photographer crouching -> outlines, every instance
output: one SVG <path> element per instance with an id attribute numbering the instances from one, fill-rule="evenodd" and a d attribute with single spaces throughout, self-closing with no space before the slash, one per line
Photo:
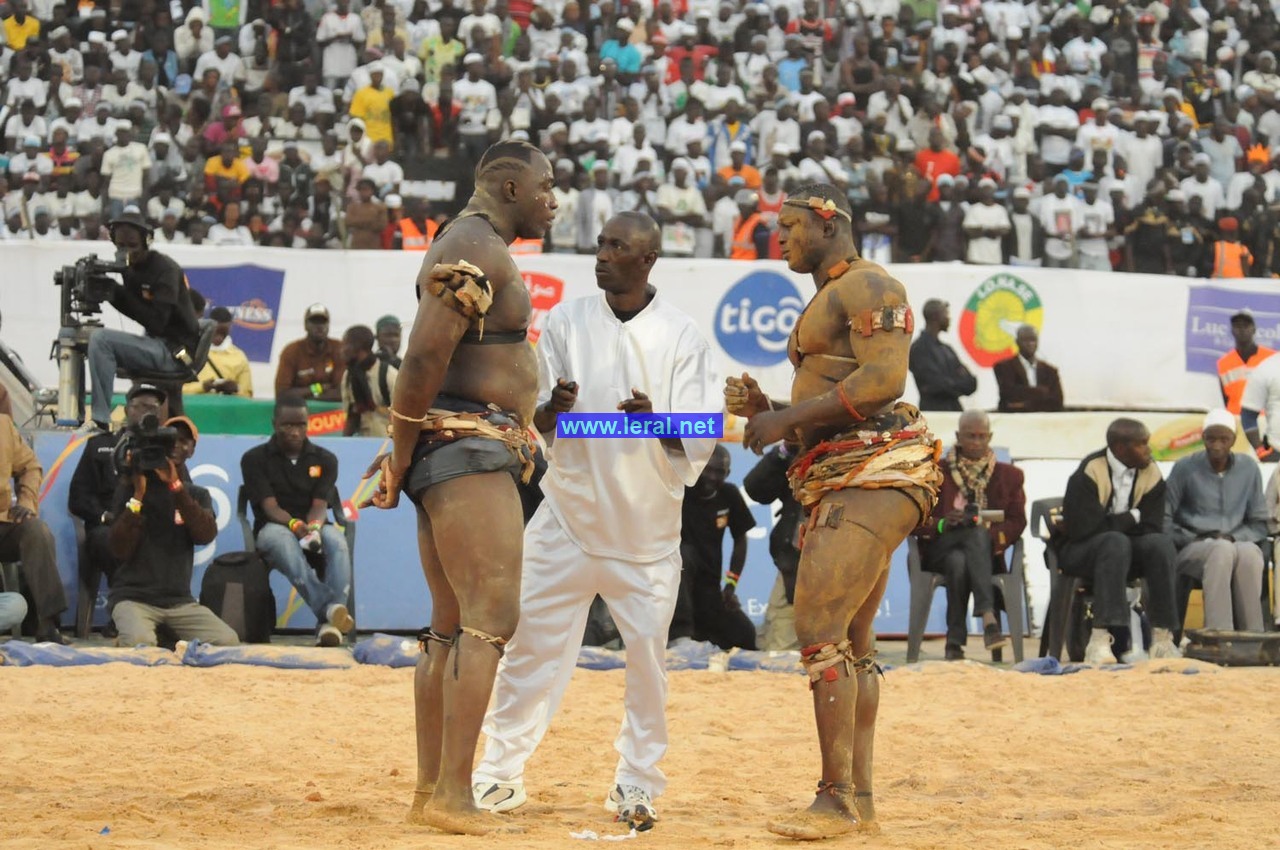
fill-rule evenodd
<path id="1" fill-rule="evenodd" d="M 186 416 L 170 419 L 161 427 L 155 414 L 146 414 L 138 425 L 129 428 L 117 449 L 120 483 L 117 489 L 108 541 L 113 556 L 119 561 L 108 594 L 108 608 L 118 630 L 118 646 L 157 646 L 157 627 L 165 626 L 180 640 L 197 640 L 215 645 L 236 645 L 239 641 L 234 630 L 191 596 L 194 546 L 210 543 L 217 535 L 217 526 L 208 491 L 192 484 L 185 463 L 194 453 L 199 431 Z"/>
<path id="2" fill-rule="evenodd" d="M 118 368 L 168 374 L 177 382 L 192 380 L 191 359 L 200 341 L 200 327 L 188 285 L 181 267 L 172 259 L 151 249 L 152 231 L 136 207 L 130 206 L 109 224 L 111 238 L 119 253 L 123 254 L 127 265 L 122 274 L 122 283 L 114 286 L 109 302 L 121 313 L 142 325 L 146 335 L 138 336 L 111 329 L 98 329 L 90 338 L 87 350 L 92 392 L 92 425 L 86 424 L 89 429 L 108 430 L 113 388 Z"/>

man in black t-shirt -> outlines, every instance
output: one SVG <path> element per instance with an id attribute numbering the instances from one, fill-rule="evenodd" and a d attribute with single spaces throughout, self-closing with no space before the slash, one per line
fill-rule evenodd
<path id="1" fill-rule="evenodd" d="M 730 469 L 730 457 L 724 446 L 717 446 L 695 486 L 686 488 L 682 512 L 681 553 L 682 563 L 681 586 L 669 638 L 691 637 L 695 640 L 711 642 L 726 650 L 735 647 L 754 650 L 756 646 L 755 626 L 742 610 L 736 595 L 736 588 L 747 554 L 747 534 L 756 524 L 738 488 L 725 482 Z M 734 540 L 730 564 L 722 587 L 723 539 L 727 528 Z"/>
<path id="2" fill-rule="evenodd" d="M 115 516 L 109 530 L 109 546 L 118 563 L 108 595 L 109 609 L 119 631 L 118 646 L 157 645 L 157 626 L 168 626 L 180 640 L 197 640 L 215 645 L 238 645 L 236 632 L 207 608 L 198 604 L 191 593 L 194 547 L 211 542 L 217 535 L 217 524 L 208 491 L 191 483 L 185 464 L 193 453 L 199 435 L 195 425 L 185 417 L 177 417 L 164 423 L 178 431 L 177 441 L 166 468 L 122 476 L 111 511 Z"/>
<path id="3" fill-rule="evenodd" d="M 130 206 L 110 224 L 112 242 L 127 256 L 128 267 L 122 274 L 123 283 L 117 286 L 110 300 L 119 312 L 142 325 L 146 335 L 140 336 L 105 328 L 96 330 L 90 338 L 88 356 L 92 393 L 92 421 L 99 431 L 107 431 L 111 408 L 112 392 L 118 368 L 172 374 L 176 381 L 196 380 L 189 367 L 200 337 L 200 329 L 185 276 L 180 266 L 172 259 L 151 250 L 151 230 L 136 207 Z"/>
<path id="4" fill-rule="evenodd" d="M 267 565 L 285 575 L 314 613 L 318 624 L 316 643 L 320 646 L 338 646 L 355 624 L 347 607 L 351 586 L 351 561 L 344 533 L 329 521 L 329 508 L 337 487 L 338 461 L 334 454 L 310 442 L 306 437 L 308 418 L 304 400 L 293 398 L 278 399 L 273 420 L 274 434 L 268 442 L 247 451 L 241 460 L 242 474 L 249 501 L 253 507 L 256 544 Z M 318 571 L 308 558 L 320 559 L 323 567 Z"/>

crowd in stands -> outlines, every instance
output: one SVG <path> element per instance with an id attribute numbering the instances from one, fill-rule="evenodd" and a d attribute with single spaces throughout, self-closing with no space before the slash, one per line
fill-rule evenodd
<path id="1" fill-rule="evenodd" d="M 605 0 L 377 0 L 361 8 L 309 0 L 150 4 L 7 0 L 0 4 L 3 166 L 8 182 L 0 239 L 96 239 L 110 215 L 136 203 L 157 229 L 157 243 L 425 250 L 437 226 L 464 203 L 473 162 L 498 138 L 528 138 L 554 160 L 560 213 L 544 243 L 517 246 L 527 251 L 591 252 L 602 223 L 618 210 L 646 210 L 662 223 L 667 256 L 776 257 L 776 213 L 788 190 L 809 181 L 835 184 L 848 191 L 863 254 L 876 261 L 965 261 L 1231 277 L 1280 273 L 1276 215 L 1269 209 L 1280 186 L 1276 5 L 1260 0 L 1051 1 L 819 0 Z"/>

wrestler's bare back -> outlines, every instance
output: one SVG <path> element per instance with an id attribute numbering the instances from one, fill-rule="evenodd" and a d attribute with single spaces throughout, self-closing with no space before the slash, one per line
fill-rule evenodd
<path id="1" fill-rule="evenodd" d="M 877 322 L 883 309 L 907 304 L 905 287 L 877 264 L 858 258 L 842 275 L 822 286 L 806 308 L 789 343 L 788 354 L 796 370 L 792 385 L 791 404 L 795 404 L 830 392 L 835 385 L 856 371 L 862 371 L 860 378 L 873 384 L 878 390 L 905 381 L 911 334 L 877 332 L 865 337 L 851 330 L 852 317 L 862 315 L 868 310 Z M 824 428 L 802 428 L 803 444 L 809 447 L 847 427 L 843 425 Z M 875 392 L 859 393 L 852 397 L 884 397 Z M 874 415 L 874 411 L 864 411 L 867 417 Z"/>
<path id="2" fill-rule="evenodd" d="M 531 301 L 520 272 L 511 258 L 507 246 L 484 218 L 472 216 L 455 220 L 444 236 L 434 241 L 424 258 L 418 277 L 419 287 L 424 286 L 430 271 L 437 263 L 454 263 L 465 260 L 479 267 L 488 277 L 493 289 L 493 302 L 484 321 L 484 334 L 527 330 L 532 317 Z M 538 378 L 535 353 L 527 340 L 513 343 L 481 344 L 460 343 L 453 353 L 440 392 L 484 404 L 494 404 L 503 410 L 519 413 L 524 423 L 531 423 L 536 403 Z"/>

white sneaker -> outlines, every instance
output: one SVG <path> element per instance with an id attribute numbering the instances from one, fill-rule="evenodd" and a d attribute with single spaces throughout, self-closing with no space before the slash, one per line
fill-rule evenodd
<path id="1" fill-rule="evenodd" d="M 327 622 L 318 628 L 316 642 L 316 646 L 325 647 L 332 647 L 341 646 L 343 642 L 343 633 Z"/>
<path id="2" fill-rule="evenodd" d="M 1097 638 L 1092 638 L 1086 648 L 1084 659 L 1084 663 L 1092 666 L 1113 665 L 1118 661 L 1110 649 L 1113 641 L 1113 636 L 1107 634 L 1105 642 Z"/>
<path id="3" fill-rule="evenodd" d="M 494 813 L 502 813 L 514 810 L 524 804 L 528 799 L 522 783 L 475 783 L 473 787 L 473 796 L 476 807 Z"/>
<path id="4" fill-rule="evenodd" d="M 330 604 L 326 610 L 326 621 L 340 632 L 345 634 L 351 630 L 354 625 L 354 621 L 347 607 L 340 603 Z"/>
<path id="5" fill-rule="evenodd" d="M 634 785 L 616 784 L 607 797 L 604 804 L 606 810 L 615 813 L 617 821 L 625 821 L 640 833 L 651 828 L 658 817 L 649 793 L 644 789 Z"/>
<path id="6" fill-rule="evenodd" d="M 1181 658 L 1182 654 L 1178 648 L 1171 639 L 1163 639 L 1165 640 L 1154 641 L 1149 652 L 1149 656 L 1152 660 L 1161 659 L 1174 659 Z"/>

